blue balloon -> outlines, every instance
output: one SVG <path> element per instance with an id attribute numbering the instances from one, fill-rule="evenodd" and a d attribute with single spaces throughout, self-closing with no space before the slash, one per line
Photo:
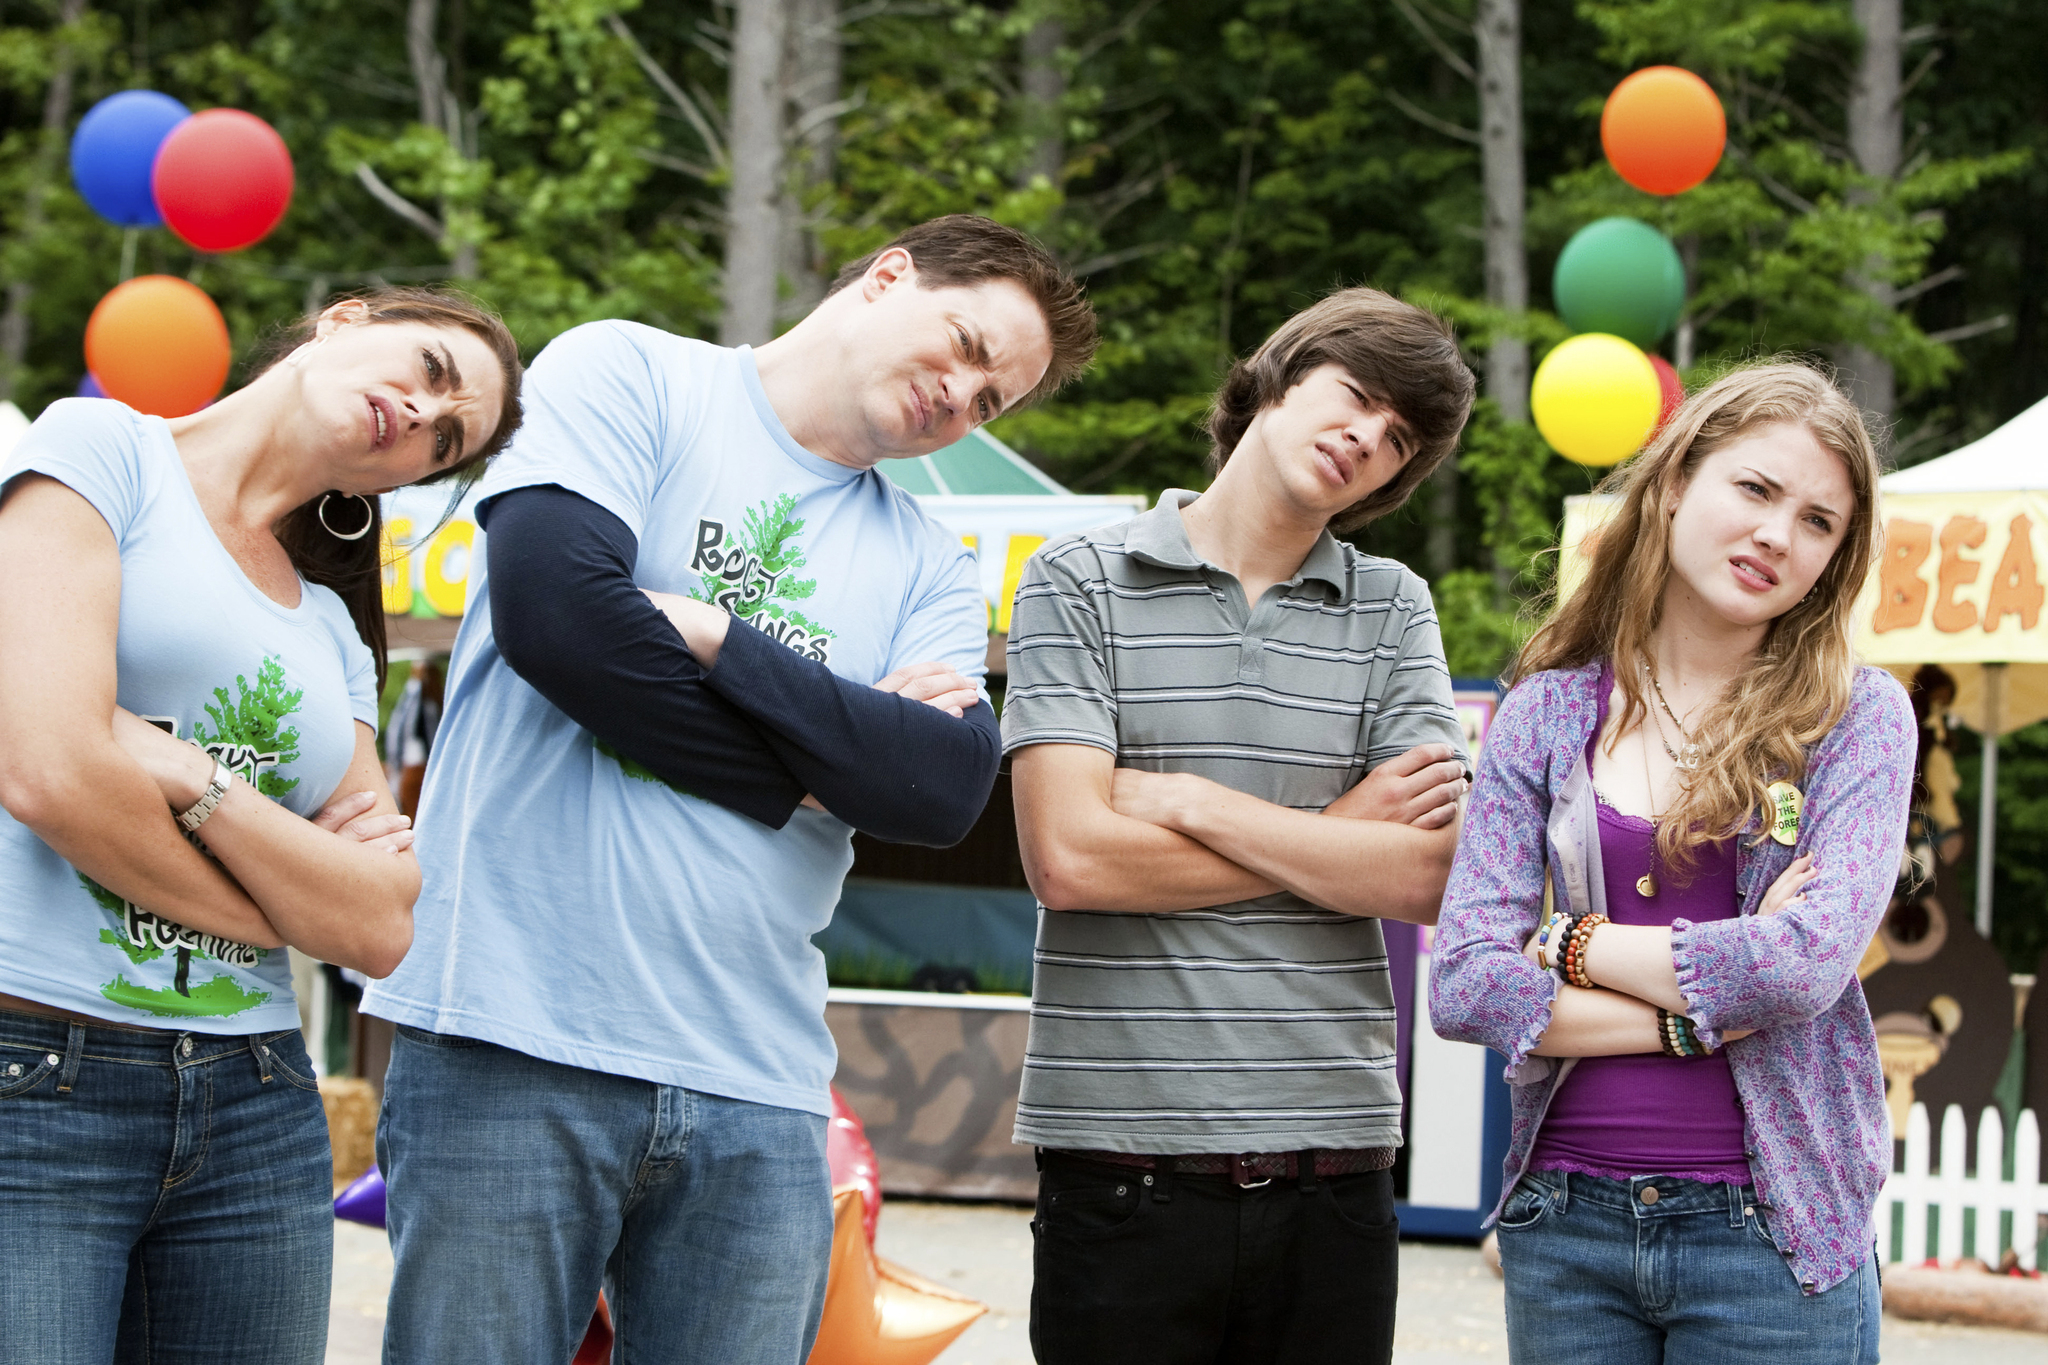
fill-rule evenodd
<path id="1" fill-rule="evenodd" d="M 107 394 L 94 375 L 87 371 L 81 380 L 75 392 L 75 396 L 86 398 L 106 398 Z"/>
<path id="2" fill-rule="evenodd" d="M 184 104 L 167 95 L 152 90 L 126 90 L 97 102 L 81 121 L 70 145 L 70 165 L 75 185 L 86 202 L 105 219 L 120 227 L 154 227 L 163 222 L 152 195 L 151 174 L 157 152 L 170 131 L 191 114 Z"/>

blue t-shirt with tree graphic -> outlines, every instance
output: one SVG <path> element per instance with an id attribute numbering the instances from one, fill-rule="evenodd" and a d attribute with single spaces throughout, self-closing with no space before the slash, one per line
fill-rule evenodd
<path id="1" fill-rule="evenodd" d="M 181 738 L 194 740 L 257 789 L 302 816 L 318 812 L 341 782 L 356 749 L 356 721 L 376 724 L 375 663 L 338 596 L 326 588 L 301 582 L 301 603 L 290 609 L 265 596 L 243 573 L 206 520 L 165 422 L 108 400 L 65 399 L 50 406 L 0 466 L 0 481 L 30 472 L 45 474 L 82 495 L 106 519 L 120 550 L 122 585 L 116 663 L 119 704 Z M 299 1025 L 286 954 L 199 933 L 122 899 L 68 864 L 27 828 L 0 811 L 0 992 L 116 1021 L 213 1033 L 260 1033 Z"/>
<path id="2" fill-rule="evenodd" d="M 825 963 L 809 939 L 828 922 L 851 858 L 849 826 L 828 814 L 801 808 L 778 830 L 673 788 L 578 725 L 507 665 L 493 636 L 487 556 L 478 548 L 417 824 L 424 881 L 411 953 L 393 977 L 372 986 L 364 1008 L 406 1025 L 486 1040 L 555 1062 L 824 1114 L 835 1052 L 823 1022 Z M 970 552 L 881 474 L 828 462 L 795 443 L 769 405 L 748 349 L 729 350 L 635 324 L 605 321 L 565 332 L 537 358 L 525 382 L 526 423 L 482 485 L 480 503 L 520 488 L 557 485 L 610 511 L 637 539 L 637 585 L 712 601 L 770 639 L 864 686 L 907 663 L 936 658 L 972 678 L 984 673 L 986 612 Z"/>

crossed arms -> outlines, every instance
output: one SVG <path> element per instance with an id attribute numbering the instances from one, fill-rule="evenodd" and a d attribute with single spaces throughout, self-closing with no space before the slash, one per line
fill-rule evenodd
<path id="1" fill-rule="evenodd" d="M 1000 758 L 994 718 L 968 680 L 941 664 L 911 664 L 871 688 L 843 679 L 753 630 L 728 630 L 726 613 L 690 599 L 644 592 L 632 580 L 638 540 L 617 516 L 576 493 L 550 485 L 517 488 L 490 501 L 487 545 L 493 637 L 508 666 L 591 734 L 679 788 L 778 829 L 806 802 L 873 836 L 895 842 L 945 846 L 963 839 L 985 804 Z"/>
<path id="2" fill-rule="evenodd" d="M 1421 745 L 1382 765 L 1320 813 L 1280 806 L 1191 774 L 1166 774 L 1116 767 L 1114 754 L 1091 745 L 1046 743 L 1020 748 L 1012 759 L 1019 839 L 1028 882 L 1047 909 L 1157 913 L 1207 908 L 1287 890 L 1324 909 L 1433 924 L 1456 844 L 1464 771 L 1448 745 Z"/>

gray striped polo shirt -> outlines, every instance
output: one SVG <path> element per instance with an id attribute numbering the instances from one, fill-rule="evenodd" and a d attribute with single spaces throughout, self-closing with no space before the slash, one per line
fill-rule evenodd
<path id="1" fill-rule="evenodd" d="M 1193 553 L 1179 510 L 1196 495 L 1169 489 L 1155 509 L 1119 525 L 1049 543 L 1027 564 L 1014 605 L 1003 726 L 1005 754 L 1039 743 L 1086 744 L 1114 752 L 1119 766 L 1196 774 L 1279 805 L 1321 810 L 1380 763 L 1426 741 L 1465 751 L 1428 586 L 1398 562 L 1366 555 L 1324 533 L 1295 576 L 1248 607 L 1238 580 Z M 1266 1151 L 1399 1145 L 1400 1098 L 1394 1074 L 1395 1009 L 1380 922 L 1324 910 L 1288 893 L 1171 914 L 1040 910 L 1030 1033 L 1015 1141 L 1053 1147 L 1160 1153 Z"/>

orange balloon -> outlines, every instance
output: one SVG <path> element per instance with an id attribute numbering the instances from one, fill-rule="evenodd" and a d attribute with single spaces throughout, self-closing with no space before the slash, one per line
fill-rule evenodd
<path id="1" fill-rule="evenodd" d="M 834 1234 L 826 1295 L 816 1341 L 807 1365 L 927 1365 L 984 1312 L 987 1306 L 946 1290 L 874 1255 L 863 1228 L 863 1197 L 857 1184 L 834 1189 Z"/>
<path id="2" fill-rule="evenodd" d="M 1653 194 L 1668 196 L 1681 193 L 1703 182 L 1719 163 L 1726 141 L 1725 114 L 1717 95 L 1704 79 L 1679 67 L 1659 66 L 1640 69 L 1622 80 L 1608 97 L 1602 115 L 1601 134 L 1604 151 L 1619 175 L 1629 184 Z"/>
<path id="3" fill-rule="evenodd" d="M 106 394 L 146 414 L 175 418 L 198 410 L 219 393 L 230 369 L 231 347 L 227 326 L 217 306 L 203 290 L 185 280 L 162 274 L 129 279 L 108 292 L 94 309 L 85 329 L 84 352 L 88 371 L 97 377 Z"/>

